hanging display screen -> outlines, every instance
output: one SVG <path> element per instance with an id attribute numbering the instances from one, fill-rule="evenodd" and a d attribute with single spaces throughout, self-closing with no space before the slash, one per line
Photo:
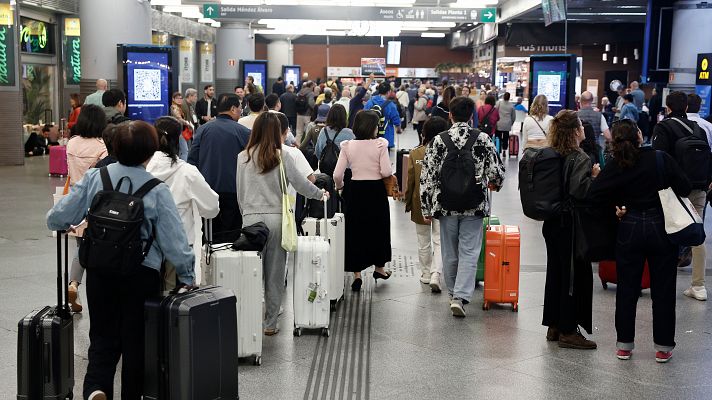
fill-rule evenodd
<path id="1" fill-rule="evenodd" d="M 266 85 L 267 75 L 267 61 L 257 60 L 240 60 L 240 69 L 242 72 L 243 83 L 246 84 L 248 76 L 254 78 L 254 83 L 261 88 L 263 92 Z"/>
<path id="2" fill-rule="evenodd" d="M 20 35 L 21 51 L 26 53 L 41 54 L 55 54 L 55 43 L 54 36 L 55 26 L 44 22 L 26 18 L 21 18 Z"/>
<path id="3" fill-rule="evenodd" d="M 575 79 L 576 57 L 568 55 L 562 55 L 558 56 L 532 56 L 530 59 L 530 69 L 531 95 L 530 104 L 537 95 L 546 95 L 549 106 L 549 114 L 553 116 L 563 109 L 569 108 L 573 103 L 573 91 L 575 87 Z"/>
<path id="4" fill-rule="evenodd" d="M 283 73 L 282 73 L 284 81 L 289 85 L 290 84 L 294 85 L 295 89 L 300 83 L 301 79 L 301 66 L 291 65 L 293 66 L 283 66 L 282 69 Z"/>
<path id="5" fill-rule="evenodd" d="M 119 80 L 127 96 L 127 116 L 132 120 L 141 120 L 152 123 L 157 118 L 169 114 L 172 91 L 178 88 L 177 76 L 174 72 L 174 66 L 177 62 L 177 55 L 174 47 L 160 46 L 141 46 L 119 45 L 119 61 L 122 67 L 122 73 Z"/>

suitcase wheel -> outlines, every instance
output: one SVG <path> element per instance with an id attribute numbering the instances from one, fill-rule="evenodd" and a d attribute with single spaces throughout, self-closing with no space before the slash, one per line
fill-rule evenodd
<path id="1" fill-rule="evenodd" d="M 329 337 L 330 336 L 330 332 L 329 328 L 322 328 L 322 335 L 326 337 Z"/>
<path id="2" fill-rule="evenodd" d="M 255 355 L 254 358 L 253 364 L 256 366 L 261 366 L 262 364 L 262 358 L 263 357 Z"/>
<path id="3" fill-rule="evenodd" d="M 514 303 L 512 306 L 512 312 L 518 312 L 518 303 Z"/>
<path id="4" fill-rule="evenodd" d="M 490 305 L 488 301 L 487 303 L 486 300 L 483 304 L 482 309 L 486 311 L 488 311 L 490 309 Z"/>
<path id="5" fill-rule="evenodd" d="M 602 282 L 602 286 L 604 290 L 607 290 L 608 289 L 608 285 L 607 282 Z"/>
<path id="6" fill-rule="evenodd" d="M 302 332 L 301 333 L 301 328 L 296 327 L 298 328 L 294 328 L 293 335 L 296 337 L 300 337 Z"/>
<path id="7" fill-rule="evenodd" d="M 330 303 L 330 312 L 335 312 L 337 309 L 337 300 L 331 300 Z"/>

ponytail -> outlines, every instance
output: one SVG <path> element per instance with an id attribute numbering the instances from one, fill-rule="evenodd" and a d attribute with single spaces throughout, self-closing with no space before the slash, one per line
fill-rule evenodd
<path id="1" fill-rule="evenodd" d="M 158 134 L 159 144 L 159 150 L 166 154 L 172 160 L 171 164 L 175 164 L 178 160 L 179 146 L 179 138 L 182 133 L 182 125 L 175 117 L 165 116 L 157 119 L 155 123 L 155 127 Z"/>

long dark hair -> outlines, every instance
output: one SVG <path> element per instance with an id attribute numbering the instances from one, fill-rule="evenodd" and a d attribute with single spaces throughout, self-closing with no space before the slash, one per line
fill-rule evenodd
<path id="1" fill-rule="evenodd" d="M 639 143 L 638 134 L 639 130 L 635 122 L 629 119 L 625 119 L 616 122 L 612 128 L 613 146 L 613 155 L 615 160 L 621 167 L 626 168 L 633 166 L 637 162 L 639 154 Z"/>
<path id="2" fill-rule="evenodd" d="M 166 154 L 172 160 L 171 165 L 175 164 L 178 160 L 179 148 L 179 139 L 182 132 L 182 124 L 175 118 L 171 116 L 164 116 L 157 119 L 154 124 L 155 128 L 156 128 L 159 140 L 159 150 Z"/>
<path id="3" fill-rule="evenodd" d="M 347 125 L 347 121 L 346 110 L 344 106 L 340 104 L 334 104 L 330 109 L 328 115 L 327 114 L 326 126 L 332 129 L 337 132 L 339 132 L 344 129 Z"/>
<path id="4" fill-rule="evenodd" d="M 280 120 L 276 113 L 268 112 L 263 112 L 255 120 L 248 144 L 245 150 L 247 153 L 247 158 L 246 163 L 249 163 L 254 155 L 256 164 L 263 174 L 269 172 L 279 165 L 279 158 L 276 150 L 281 149 L 282 139 L 282 132 Z"/>
<path id="5" fill-rule="evenodd" d="M 456 92 L 454 87 L 453 86 L 449 86 L 444 89 L 442 97 L 442 103 L 445 107 L 449 109 L 449 105 L 451 100 L 456 97 Z"/>
<path id="6" fill-rule="evenodd" d="M 361 110 L 356 115 L 354 120 L 353 129 L 354 134 L 357 140 L 367 140 L 375 138 L 375 134 L 379 121 L 379 117 L 376 112 L 369 110 Z"/>

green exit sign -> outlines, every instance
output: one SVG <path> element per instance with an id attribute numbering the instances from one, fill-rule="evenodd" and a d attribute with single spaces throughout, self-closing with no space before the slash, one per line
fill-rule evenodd
<path id="1" fill-rule="evenodd" d="M 497 9 L 495 8 L 486 8 L 481 10 L 479 22 L 486 23 L 492 23 L 496 22 L 496 17 Z"/>
<path id="2" fill-rule="evenodd" d="M 219 5 L 217 4 L 205 4 L 203 7 L 203 14 L 205 18 L 214 18 L 218 16 L 219 14 Z"/>

